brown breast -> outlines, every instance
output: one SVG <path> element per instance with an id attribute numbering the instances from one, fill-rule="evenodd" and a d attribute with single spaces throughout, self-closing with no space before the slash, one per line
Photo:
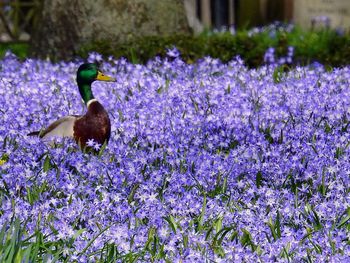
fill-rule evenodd
<path id="1" fill-rule="evenodd" d="M 88 105 L 88 109 L 86 114 L 77 120 L 73 128 L 74 132 L 74 138 L 79 145 L 82 149 L 86 147 L 86 142 L 90 139 L 94 139 L 94 141 L 102 145 L 109 140 L 111 131 L 110 119 L 107 113 L 101 104 L 97 101 L 93 101 Z"/>

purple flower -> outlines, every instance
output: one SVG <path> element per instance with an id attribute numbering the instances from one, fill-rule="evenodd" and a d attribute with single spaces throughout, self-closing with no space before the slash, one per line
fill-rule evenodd
<path id="1" fill-rule="evenodd" d="M 208 57 L 190 65 L 178 59 L 179 53 L 175 48 L 169 50 L 168 58 L 154 58 L 145 65 L 134 65 L 123 59 L 100 60 L 103 70 L 118 74 L 118 82 L 93 85 L 94 94 L 109 113 L 112 125 L 111 140 L 103 154 L 98 156 L 80 151 L 72 140 L 58 140 L 51 144 L 34 137 L 26 136 L 30 131 L 39 130 L 51 121 L 68 114 L 80 114 L 86 110 L 73 79 L 80 62 L 51 62 L 32 59 L 21 61 L 11 55 L 3 57 L 0 73 L 0 226 L 9 225 L 5 235 L 11 238 L 16 228 L 8 223 L 18 219 L 26 242 L 36 242 L 34 236 L 41 233 L 45 242 L 53 244 L 64 261 L 96 261 L 96 255 L 103 260 L 112 254 L 122 261 L 132 255 L 145 262 L 156 260 L 173 262 L 230 261 L 293 261 L 345 261 L 349 253 L 347 226 L 350 203 L 349 190 L 350 159 L 348 124 L 350 111 L 349 66 L 327 72 L 322 65 L 313 64 L 305 67 L 296 67 L 281 75 L 277 84 L 272 73 L 277 63 L 292 63 L 295 48 L 289 47 L 284 55 L 278 57 L 272 46 L 265 54 L 265 66 L 249 70 L 240 59 L 236 58 L 227 63 Z M 87 145 L 97 150 L 102 146 L 90 139 Z M 278 33 L 279 25 L 272 25 L 269 30 Z M 99 55 L 93 54 L 92 59 L 100 61 Z"/>
<path id="2" fill-rule="evenodd" d="M 100 151 L 101 145 L 102 144 L 97 143 L 96 142 L 93 146 L 94 150 L 98 151 L 99 149 Z"/>
<path id="3" fill-rule="evenodd" d="M 95 144 L 94 139 L 88 139 L 86 144 L 88 145 L 86 146 L 93 147 Z"/>
<path id="4" fill-rule="evenodd" d="M 175 47 L 174 46 L 170 49 L 171 48 L 167 49 L 167 56 L 174 58 L 176 58 L 180 56 L 180 54 L 179 50 Z"/>

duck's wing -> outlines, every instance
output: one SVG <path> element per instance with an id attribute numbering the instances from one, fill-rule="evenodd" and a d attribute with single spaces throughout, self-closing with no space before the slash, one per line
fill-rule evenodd
<path id="1" fill-rule="evenodd" d="M 27 135 L 32 136 L 37 135 L 41 138 L 46 139 L 50 137 L 73 137 L 74 131 L 74 127 L 75 121 L 81 117 L 82 116 L 76 115 L 70 115 L 59 119 L 49 125 L 46 129 L 39 132 L 32 132 Z"/>

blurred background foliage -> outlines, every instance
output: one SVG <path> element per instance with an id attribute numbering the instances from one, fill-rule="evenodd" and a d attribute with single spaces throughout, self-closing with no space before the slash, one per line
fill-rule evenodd
<path id="1" fill-rule="evenodd" d="M 225 62 L 232 60 L 235 56 L 240 56 L 249 67 L 258 67 L 264 64 L 264 56 L 268 48 L 274 48 L 276 53 L 276 57 L 285 56 L 290 46 L 294 47 L 293 65 L 305 65 L 311 63 L 316 62 L 334 67 L 338 67 L 349 64 L 350 58 L 350 35 L 329 29 L 310 31 L 305 31 L 298 27 L 294 27 L 290 32 L 283 30 L 276 30 L 272 32 L 265 27 L 254 33 L 253 30 L 240 30 L 233 34 L 229 32 L 212 32 L 208 31 L 201 34 L 192 36 L 178 35 L 166 37 L 160 37 L 154 36 L 141 38 L 137 41 L 123 45 L 115 46 L 107 42 L 101 42 L 93 43 L 82 48 L 79 53 L 80 56 L 86 57 L 90 51 L 95 51 L 107 57 L 111 55 L 117 58 L 122 57 L 126 58 L 134 63 L 144 63 L 155 56 L 165 56 L 167 50 L 175 46 L 180 52 L 182 59 L 187 62 L 191 63 L 206 56 L 217 58 Z"/>
<path id="2" fill-rule="evenodd" d="M 192 63 L 206 56 L 210 56 L 226 62 L 237 56 L 241 57 L 249 67 L 258 67 L 266 63 L 264 59 L 267 51 L 272 48 L 277 58 L 285 56 L 289 48 L 293 46 L 293 61 L 289 65 L 303 65 L 316 62 L 334 67 L 338 67 L 348 64 L 350 60 L 350 32 L 335 30 L 326 27 L 317 29 L 307 30 L 285 23 L 274 23 L 269 26 L 250 28 L 243 18 L 253 15 L 242 12 L 237 17 L 238 29 L 231 28 L 207 29 L 198 34 L 176 34 L 140 36 L 122 43 L 118 43 L 108 40 L 95 40 L 87 42 L 74 51 L 74 56 L 87 57 L 89 52 L 97 52 L 106 57 L 111 56 L 117 58 L 124 57 L 134 63 L 144 63 L 156 56 L 164 57 L 168 49 L 175 47 L 180 51 L 182 59 L 188 63 Z M 0 41 L 0 56 L 4 56 L 5 52 L 10 51 L 23 59 L 32 56 L 29 37 L 40 24 L 40 17 L 43 0 L 12 0 L 0 2 L 0 18 L 5 26 L 3 29 L 12 37 L 11 41 Z M 241 1 L 240 8 L 244 10 L 251 10 L 246 6 L 252 4 L 255 0 Z M 269 16 L 267 22 L 271 22 L 274 17 Z M 270 6 L 279 9 L 275 2 Z M 259 23 L 256 20 L 253 24 Z"/>
<path id="3" fill-rule="evenodd" d="M 152 36 L 144 37 L 132 42 L 119 45 L 114 45 L 107 41 L 101 41 L 89 44 L 83 47 L 78 51 L 77 56 L 83 57 L 87 57 L 89 52 L 96 52 L 101 54 L 106 57 L 111 56 L 118 58 L 123 57 L 134 63 L 145 63 L 150 59 L 156 56 L 165 57 L 167 50 L 176 47 L 180 52 L 182 59 L 188 63 L 192 63 L 206 56 L 210 56 L 226 62 L 237 56 L 241 57 L 249 67 L 258 67 L 264 64 L 264 55 L 268 48 L 274 48 L 276 57 L 284 56 L 287 52 L 290 46 L 294 47 L 294 53 L 292 65 L 304 65 L 316 62 L 334 67 L 340 67 L 349 64 L 350 58 L 350 35 L 347 33 L 340 33 L 334 30 L 330 30 L 305 31 L 300 28 L 296 27 L 290 31 L 279 31 L 272 33 L 263 29 L 253 34 L 251 30 L 241 30 L 233 34 L 229 32 L 216 32 L 206 31 L 199 35 L 176 35 L 164 37 L 156 36 Z M 8 49 L 18 56 L 23 59 L 29 56 L 29 43 L 3 43 L 0 47 L 0 56 L 3 56 Z"/>

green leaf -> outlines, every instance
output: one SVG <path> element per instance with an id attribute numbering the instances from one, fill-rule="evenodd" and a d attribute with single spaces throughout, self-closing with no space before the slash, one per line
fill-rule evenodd
<path id="1" fill-rule="evenodd" d="M 243 228 L 240 230 L 244 233 L 243 234 L 240 240 L 243 247 L 249 246 L 249 244 L 252 248 L 254 252 L 255 249 L 253 249 L 254 245 L 252 241 L 252 239 L 251 235 L 249 231 Z"/>
<path id="2" fill-rule="evenodd" d="M 275 84 L 280 83 L 282 80 L 282 76 L 283 78 L 284 71 L 286 67 L 283 65 L 276 67 L 273 73 L 273 79 Z"/>
<path id="3" fill-rule="evenodd" d="M 227 189 L 227 176 L 225 176 L 223 181 L 222 188 L 222 192 L 223 194 L 226 193 Z"/>
<path id="4" fill-rule="evenodd" d="M 44 161 L 43 170 L 45 172 L 46 172 L 50 169 L 51 165 L 50 158 L 47 154 Z"/>
<path id="5" fill-rule="evenodd" d="M 230 94 L 231 92 L 231 88 L 230 83 L 227 87 L 226 92 L 226 94 Z"/>
<path id="6" fill-rule="evenodd" d="M 262 178 L 262 173 L 260 170 L 256 175 L 256 184 L 258 189 L 262 184 L 263 176 Z"/>
<path id="7" fill-rule="evenodd" d="M 128 203 L 130 203 L 134 200 L 134 196 L 136 192 L 139 187 L 139 183 L 135 183 L 137 184 L 134 184 L 132 188 L 128 197 Z"/>
<path id="8" fill-rule="evenodd" d="M 344 153 L 344 149 L 342 147 L 338 147 L 336 148 L 335 157 L 336 159 L 340 159 L 340 158 Z"/>
<path id="9" fill-rule="evenodd" d="M 337 227 L 338 228 L 340 228 L 344 226 L 350 219 L 350 208 L 347 208 L 347 212 L 346 210 L 347 215 L 340 221 Z M 0 240 L 1 242 L 1 238 Z"/>
<path id="10" fill-rule="evenodd" d="M 161 86 L 155 91 L 159 94 L 161 94 L 163 90 L 163 87 Z"/>
<path id="11" fill-rule="evenodd" d="M 88 243 L 83 250 L 79 253 L 77 254 L 80 255 L 86 254 L 85 253 L 87 250 L 99 236 L 111 227 L 111 225 L 108 226 L 104 228 L 105 229 L 100 230 L 100 232 L 91 239 L 90 239 Z"/>
<path id="12" fill-rule="evenodd" d="M 167 216 L 169 217 L 164 217 L 164 218 L 168 223 L 172 230 L 173 230 L 174 234 L 176 234 L 177 228 L 177 223 L 175 221 L 174 217 L 171 215 Z"/>
<path id="13" fill-rule="evenodd" d="M 221 216 L 216 220 L 215 225 L 215 229 L 217 233 L 222 229 L 222 225 L 223 217 Z"/>
<path id="14" fill-rule="evenodd" d="M 6 262 L 14 262 L 16 255 L 18 252 L 19 247 L 18 243 L 20 242 L 21 235 L 20 224 L 20 220 L 18 219 L 17 218 L 11 226 L 10 226 L 12 237 L 8 246 L 5 251 L 5 256 Z"/>
<path id="15" fill-rule="evenodd" d="M 206 210 L 206 194 L 205 196 L 204 194 L 202 207 L 200 215 L 198 219 L 198 224 L 197 231 L 200 232 L 203 230 L 203 226 L 204 218 Z"/>
<path id="16" fill-rule="evenodd" d="M 275 241 L 279 239 L 281 236 L 281 231 L 280 218 L 280 214 L 278 210 L 277 213 L 275 221 L 273 222 L 271 217 L 270 217 L 268 222 L 267 223 L 271 231 L 272 236 Z"/>
<path id="17" fill-rule="evenodd" d="M 265 136 L 265 139 L 271 144 L 275 143 L 274 142 L 274 140 L 271 134 L 272 128 L 270 127 L 265 128 L 267 129 L 263 129 L 263 132 Z"/>
<path id="18" fill-rule="evenodd" d="M 98 156 L 101 157 L 102 156 L 104 152 L 106 147 L 107 147 L 107 141 L 105 141 L 100 149 L 98 153 Z"/>
<path id="19" fill-rule="evenodd" d="M 86 232 L 86 229 L 84 228 L 77 230 L 72 238 L 73 241 L 76 240 L 77 237 L 81 235 L 85 230 Z"/>
<path id="20" fill-rule="evenodd" d="M 283 129 L 281 129 L 280 134 L 278 141 L 279 144 L 282 144 L 283 142 L 284 137 L 283 133 Z"/>
<path id="21" fill-rule="evenodd" d="M 156 231 L 154 227 L 151 227 L 148 232 L 148 238 L 145 245 L 145 248 L 150 251 L 151 250 L 152 250 L 151 246 L 154 240 L 155 235 Z"/>
<path id="22" fill-rule="evenodd" d="M 16 262 L 21 263 L 26 263 L 30 262 L 31 255 L 33 259 L 32 247 L 35 245 L 31 244 L 30 245 L 23 249 L 21 249 L 16 258 Z"/>
<path id="23" fill-rule="evenodd" d="M 222 243 L 226 235 L 236 227 L 233 226 L 229 226 L 231 227 L 225 227 L 223 228 L 219 231 L 218 231 L 216 235 L 215 234 L 213 241 L 214 239 L 213 244 L 216 246 L 221 246 Z"/>
<path id="24" fill-rule="evenodd" d="M 277 213 L 275 224 L 274 227 L 278 238 L 281 238 L 281 229 L 280 218 L 280 214 L 278 210 Z"/>
<path id="25" fill-rule="evenodd" d="M 122 110 L 119 109 L 117 110 L 118 114 L 118 118 L 120 122 L 123 122 L 124 120 L 124 115 L 122 111 Z"/>
<path id="26" fill-rule="evenodd" d="M 200 111 L 199 110 L 198 104 L 191 96 L 190 98 L 191 100 L 196 112 Z"/>
<path id="27" fill-rule="evenodd" d="M 184 248 L 188 248 L 189 242 L 188 235 L 187 234 L 183 234 L 182 236 Z"/>
<path id="28" fill-rule="evenodd" d="M 329 122 L 325 122 L 325 128 L 324 129 L 326 133 L 331 133 L 332 129 L 332 127 L 327 123 Z"/>
<path id="29" fill-rule="evenodd" d="M 323 168 L 322 171 L 322 178 L 321 185 L 319 185 L 318 189 L 320 193 L 324 196 L 326 195 L 327 189 L 325 181 L 326 168 Z"/>
<path id="30" fill-rule="evenodd" d="M 221 247 L 214 247 L 214 251 L 216 255 L 217 254 L 219 257 L 224 258 L 225 254 L 225 252 L 223 248 Z"/>

